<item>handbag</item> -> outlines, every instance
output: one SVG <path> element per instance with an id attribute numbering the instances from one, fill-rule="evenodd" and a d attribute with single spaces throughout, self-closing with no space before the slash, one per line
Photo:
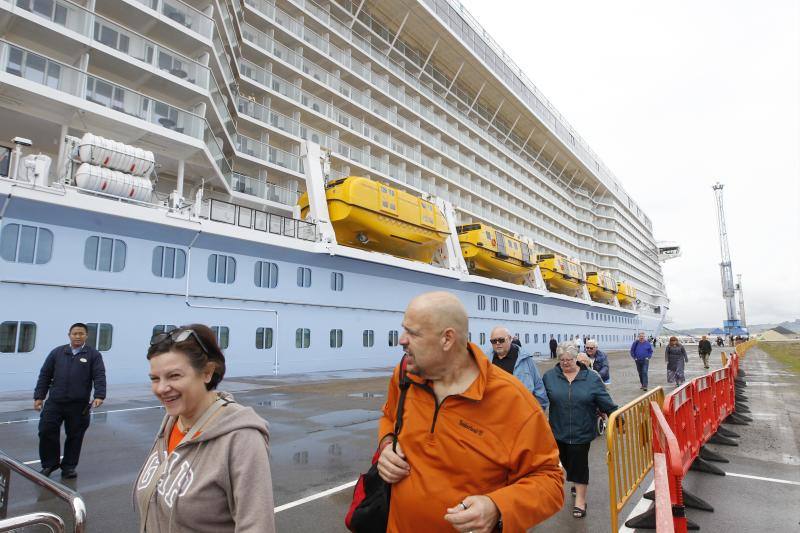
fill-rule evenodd
<path id="1" fill-rule="evenodd" d="M 346 528 L 354 533 L 381 533 L 386 531 L 388 522 L 391 485 L 383 480 L 378 473 L 377 464 L 382 450 L 380 444 L 372 458 L 371 466 L 367 472 L 360 475 L 354 489 L 352 501 L 345 519 Z M 405 397 L 411 382 L 406 375 L 406 360 L 405 355 L 401 362 L 400 379 L 399 385 L 400 391 L 396 413 L 396 419 L 392 441 L 392 449 L 396 451 L 397 439 L 402 428 Z"/>

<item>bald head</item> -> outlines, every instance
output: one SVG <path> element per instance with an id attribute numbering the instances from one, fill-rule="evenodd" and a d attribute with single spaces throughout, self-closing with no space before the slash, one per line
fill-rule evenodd
<path id="1" fill-rule="evenodd" d="M 441 332 L 449 328 L 453 329 L 458 343 L 466 345 L 468 334 L 468 317 L 466 309 L 458 298 L 449 292 L 437 291 L 422 294 L 412 299 L 409 304 L 406 312 L 414 312 L 424 324 L 437 332 Z"/>

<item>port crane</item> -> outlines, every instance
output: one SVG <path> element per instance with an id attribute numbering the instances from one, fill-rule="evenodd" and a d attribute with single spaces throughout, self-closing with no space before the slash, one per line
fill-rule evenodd
<path id="1" fill-rule="evenodd" d="M 719 233 L 721 260 L 720 267 L 722 290 L 723 298 L 725 302 L 727 317 L 723 324 L 723 329 L 727 335 L 734 335 L 742 332 L 742 325 L 738 315 L 735 296 L 735 287 L 733 277 L 723 203 L 723 184 L 718 182 L 711 187 L 714 191 L 717 209 L 717 218 Z"/>

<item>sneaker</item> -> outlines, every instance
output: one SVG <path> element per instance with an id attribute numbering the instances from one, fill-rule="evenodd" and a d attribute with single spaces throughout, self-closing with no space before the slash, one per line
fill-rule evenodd
<path id="1" fill-rule="evenodd" d="M 73 479 L 77 477 L 77 472 L 73 469 L 62 469 L 62 472 L 61 477 L 64 479 Z"/>

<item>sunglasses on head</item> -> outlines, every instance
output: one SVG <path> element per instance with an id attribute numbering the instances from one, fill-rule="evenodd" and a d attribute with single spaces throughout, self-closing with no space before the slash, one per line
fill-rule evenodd
<path id="1" fill-rule="evenodd" d="M 505 338 L 493 338 L 495 339 L 490 339 L 490 343 L 493 344 L 501 344 L 505 342 L 506 342 L 507 339 Z"/>
<path id="2" fill-rule="evenodd" d="M 201 349 L 206 355 L 210 355 L 208 350 L 203 342 L 193 329 L 187 329 L 178 328 L 171 331 L 157 334 L 152 337 L 150 343 L 151 346 L 157 345 L 168 341 L 172 344 L 183 342 L 191 338 L 195 340 Z"/>

